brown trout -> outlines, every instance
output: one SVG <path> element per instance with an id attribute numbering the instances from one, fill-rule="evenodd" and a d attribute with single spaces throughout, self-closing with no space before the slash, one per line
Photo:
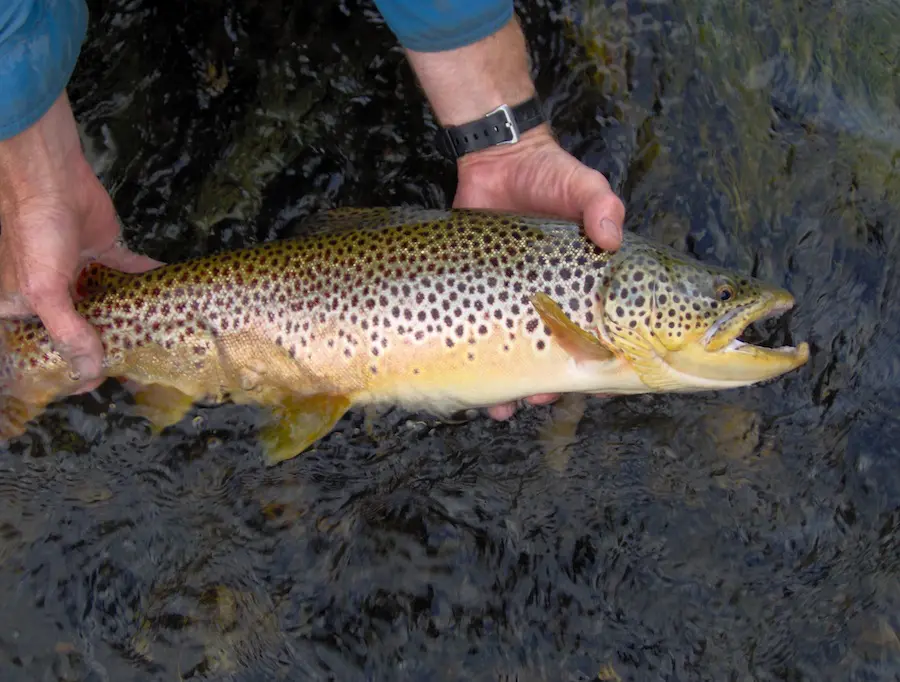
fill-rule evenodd
<path id="1" fill-rule="evenodd" d="M 628 232 L 614 254 L 592 244 L 576 222 L 484 211 L 377 208 L 332 210 L 312 219 L 308 235 L 167 265 L 143 274 L 124 274 L 93 263 L 81 276 L 77 309 L 99 331 L 105 348 L 105 376 L 131 380 L 138 408 L 159 430 L 180 420 L 196 401 L 250 403 L 270 408 L 272 418 L 260 435 L 270 464 L 293 457 L 327 434 L 349 408 L 386 403 L 446 415 L 462 408 L 487 406 L 541 393 L 604 393 L 687 392 L 733 388 L 772 379 L 806 363 L 809 345 L 771 349 L 738 340 L 748 324 L 791 308 L 795 300 L 787 291 L 696 260 Z M 51 402 L 72 392 L 75 380 L 38 320 L 28 319 L 0 323 L 0 438 L 17 436 Z"/>

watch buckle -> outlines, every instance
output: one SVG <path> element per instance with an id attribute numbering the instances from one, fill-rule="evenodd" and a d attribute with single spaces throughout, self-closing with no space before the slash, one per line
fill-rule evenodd
<path id="1" fill-rule="evenodd" d="M 502 104 L 487 114 L 486 118 L 502 112 L 506 120 L 505 125 L 512 135 L 512 139 L 499 142 L 495 144 L 513 144 L 519 142 L 519 129 L 513 117 L 513 114 L 510 106 L 506 104 Z"/>

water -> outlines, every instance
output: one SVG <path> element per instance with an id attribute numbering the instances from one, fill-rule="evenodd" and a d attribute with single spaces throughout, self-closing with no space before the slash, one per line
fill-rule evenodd
<path id="1" fill-rule="evenodd" d="M 787 320 L 760 329 L 779 343 L 809 339 L 814 353 L 808 366 L 770 385 L 714 395 L 577 401 L 523 411 L 509 424 L 478 418 L 458 425 L 394 411 L 370 421 L 354 413 L 315 451 L 271 470 L 262 466 L 255 435 L 260 415 L 244 407 L 200 408 L 156 441 L 129 411 L 127 393 L 113 384 L 55 406 L 27 436 L 0 452 L 0 597 L 7 623 L 0 633 L 2 680 L 369 680 L 876 681 L 900 679 L 900 531 L 898 305 L 900 111 L 900 6 L 891 2 L 681 0 L 673 3 L 573 1 L 520 3 L 540 89 L 563 145 L 607 175 L 628 206 L 628 227 L 696 254 L 790 287 L 800 304 Z M 455 172 L 431 150 L 431 115 L 391 36 L 369 4 L 262 1 L 92 1 L 92 29 L 70 91 L 96 167 L 113 194 L 133 247 L 167 261 L 287 234 L 308 213 L 337 205 L 449 204 Z"/>

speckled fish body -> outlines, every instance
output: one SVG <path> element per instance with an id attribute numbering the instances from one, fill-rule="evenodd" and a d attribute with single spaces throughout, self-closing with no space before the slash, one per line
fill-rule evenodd
<path id="1" fill-rule="evenodd" d="M 294 455 L 327 433 L 347 409 L 357 405 L 385 403 L 442 413 L 503 402 L 538 393 L 577 392 L 626 393 L 711 390 L 751 384 L 778 376 L 805 363 L 808 348 L 763 349 L 736 340 L 748 323 L 790 307 L 794 301 L 787 292 L 697 261 L 628 233 L 617 253 L 607 253 L 591 243 L 576 223 L 492 212 L 385 209 L 337 209 L 316 218 L 306 236 L 216 254 L 137 275 L 122 274 L 94 265 L 82 277 L 78 310 L 99 331 L 106 350 L 106 376 L 125 377 L 140 386 L 135 399 L 158 429 L 176 421 L 198 400 L 258 403 L 273 410 L 273 424 L 263 439 L 271 462 Z M 0 360 L 2 436 L 14 436 L 51 401 L 72 391 L 72 377 L 38 321 L 3 321 L 4 352 Z"/>

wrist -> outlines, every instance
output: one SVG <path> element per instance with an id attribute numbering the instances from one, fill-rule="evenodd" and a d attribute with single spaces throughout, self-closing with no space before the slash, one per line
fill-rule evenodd
<path id="1" fill-rule="evenodd" d="M 514 158 L 522 154 L 531 155 L 536 150 L 558 144 L 549 124 L 543 123 L 538 126 L 520 135 L 518 142 L 514 144 L 504 145 L 498 145 L 481 150 L 469 153 L 457 159 L 456 163 L 459 175 L 463 175 L 467 170 L 486 164 L 491 164 L 505 159 Z"/>

